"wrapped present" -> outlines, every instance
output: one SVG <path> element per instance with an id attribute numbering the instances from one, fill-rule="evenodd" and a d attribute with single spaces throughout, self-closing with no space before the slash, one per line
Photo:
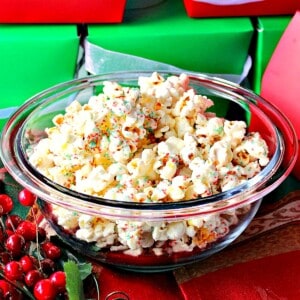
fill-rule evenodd
<path id="1" fill-rule="evenodd" d="M 0 72 L 1 91 L 0 98 L 0 130 L 7 119 L 16 108 L 33 95 L 55 84 L 73 79 L 75 75 L 79 50 L 79 37 L 77 34 L 77 27 L 74 25 L 6 25 L 0 25 L 0 47 L 1 51 Z"/>
<path id="2" fill-rule="evenodd" d="M 79 23 L 117 23 L 122 21 L 126 3 L 126 0 L 111 0 L 107 1 L 103 0 L 35 0 L 2 0 L 1 4 L 0 23 Z"/>
<path id="3" fill-rule="evenodd" d="M 183 0 L 186 8 L 187 14 L 191 17 L 218 17 L 241 16 L 255 16 L 272 15 L 276 15 L 293 14 L 296 10 L 300 8 L 300 2 L 297 0 Z"/>
<path id="4" fill-rule="evenodd" d="M 299 117 L 300 109 L 300 103 L 299 99 L 300 89 L 299 81 L 300 69 L 300 62 L 299 58 L 300 48 L 300 10 L 293 17 L 283 34 L 267 66 L 262 79 L 261 95 L 266 99 L 275 104 L 290 121 L 294 127 L 298 137 L 298 159 L 294 169 L 294 173 L 300 180 L 300 150 L 299 146 L 300 136 L 300 121 Z"/>
<path id="5" fill-rule="evenodd" d="M 263 17 L 259 17 L 255 19 L 255 28 L 257 33 L 254 42 L 253 64 L 253 68 L 252 87 L 255 92 L 259 94 L 261 90 L 261 82 L 263 74 L 281 37 L 288 25 L 292 17 L 293 16 L 267 16 Z"/>
<path id="6" fill-rule="evenodd" d="M 223 74 L 242 74 L 247 59 L 251 41 L 254 31 L 250 18 L 202 19 L 197 20 L 189 18 L 186 14 L 181 0 L 165 0 L 161 4 L 144 9 L 128 11 L 123 24 L 101 26 L 96 24 L 88 25 L 88 31 L 87 42 L 89 43 L 87 51 L 87 61 L 91 62 L 93 49 L 89 48 L 91 44 L 102 48 L 102 54 L 93 61 L 99 65 L 96 72 L 106 72 L 120 70 L 119 66 L 124 64 L 124 68 L 143 68 L 145 61 L 133 66 L 129 64 L 127 58 L 123 56 L 113 56 L 117 53 L 139 57 L 175 66 L 182 69 L 204 73 Z"/>

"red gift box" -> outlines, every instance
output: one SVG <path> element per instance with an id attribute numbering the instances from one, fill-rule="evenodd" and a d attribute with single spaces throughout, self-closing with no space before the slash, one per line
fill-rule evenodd
<path id="1" fill-rule="evenodd" d="M 296 10 L 300 8 L 300 0 L 183 0 L 187 13 L 189 17 L 217 17 L 240 16 L 253 16 L 272 15 L 276 15 L 293 14 Z"/>
<path id="2" fill-rule="evenodd" d="M 294 175 L 300 180 L 300 120 L 299 116 L 300 112 L 300 103 L 299 99 L 300 89 L 299 81 L 300 75 L 300 61 L 299 57 L 300 49 L 300 11 L 296 12 L 282 36 L 267 66 L 262 79 L 261 95 L 278 107 L 283 114 L 285 114 L 292 124 L 298 137 L 298 159 L 293 171 Z M 289 148 L 291 145 L 287 145 Z"/>
<path id="3" fill-rule="evenodd" d="M 120 23 L 123 19 L 124 12 L 126 4 L 126 0 L 76 0 L 1 0 L 0 23 L 79 23 Z"/>

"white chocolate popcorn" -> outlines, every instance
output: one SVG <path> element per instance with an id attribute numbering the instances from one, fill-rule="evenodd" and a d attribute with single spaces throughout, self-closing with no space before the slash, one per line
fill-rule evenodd
<path id="1" fill-rule="evenodd" d="M 189 85 L 189 77 L 185 74 L 163 78 L 159 73 L 154 73 L 149 77 L 140 77 L 138 81 L 139 87 L 125 87 L 115 82 L 104 81 L 103 92 L 92 97 L 83 105 L 76 101 L 69 104 L 64 113 L 56 115 L 53 119 L 53 127 L 45 129 L 46 136 L 31 145 L 28 150 L 29 162 L 45 176 L 61 185 L 82 193 L 118 201 L 139 202 L 177 202 L 209 196 L 232 189 L 256 175 L 269 161 L 267 144 L 258 133 L 246 133 L 246 122 L 225 120 L 206 110 L 213 105 L 213 101 L 204 96 L 197 94 Z M 171 222 L 145 222 L 113 220 L 76 213 L 52 205 L 54 218 L 64 229 L 74 233 L 77 238 L 104 248 L 137 256 L 143 253 L 143 249 L 150 249 L 157 255 L 162 255 L 166 246 L 169 252 L 191 251 L 195 248 L 203 248 L 229 232 L 230 228 L 239 222 L 239 216 L 249 211 L 249 206 L 240 209 Z"/>

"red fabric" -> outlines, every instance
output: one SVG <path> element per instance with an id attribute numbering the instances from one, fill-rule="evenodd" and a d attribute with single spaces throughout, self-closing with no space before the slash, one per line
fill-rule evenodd
<path id="1" fill-rule="evenodd" d="M 300 299 L 300 251 L 297 251 L 264 258 L 236 265 L 213 272 L 191 280 L 181 285 L 182 291 L 186 300 L 189 299 L 210 300 L 214 299 L 231 300 L 238 300 L 245 299 L 249 300 L 276 299 L 281 299 L 296 300 Z"/>
<path id="2" fill-rule="evenodd" d="M 105 300 L 107 296 L 114 292 L 123 292 L 131 300 L 136 300 L 140 299 L 145 300 L 151 299 L 155 300 L 162 299 L 183 300 L 184 299 L 181 293 L 173 275 L 171 272 L 165 273 L 148 274 L 144 273 L 137 273 L 118 270 L 105 267 L 101 267 L 99 274 L 100 300 Z"/>
<path id="3" fill-rule="evenodd" d="M 258 214 L 243 234 L 230 246 L 204 261 L 191 266 L 187 266 L 174 272 L 185 300 L 197 299 L 202 300 L 212 300 L 216 299 L 229 300 L 238 300 L 242 299 L 253 300 L 300 300 L 300 190 L 289 194 L 279 201 L 273 204 L 263 205 Z"/>

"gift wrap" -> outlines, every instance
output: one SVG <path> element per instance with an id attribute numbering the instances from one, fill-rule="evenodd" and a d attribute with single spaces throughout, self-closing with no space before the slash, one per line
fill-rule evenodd
<path id="1" fill-rule="evenodd" d="M 165 0 L 159 4 L 145 9 L 127 10 L 122 24 L 88 25 L 88 34 L 86 42 L 86 63 L 98 63 L 95 73 L 120 70 L 120 65 L 128 64 L 123 69 L 145 69 L 144 63 L 136 63 L 131 67 L 125 56 L 113 56 L 119 53 L 139 57 L 174 66 L 186 70 L 205 73 L 222 74 L 241 74 L 244 69 L 252 36 L 254 31 L 250 18 L 200 19 L 192 19 L 187 17 L 182 0 Z M 100 55 L 93 61 L 91 46 L 97 45 L 104 54 Z"/>
<path id="2" fill-rule="evenodd" d="M 276 17 L 260 17 L 256 19 L 255 25 L 257 33 L 255 43 L 255 50 L 253 62 L 253 90 L 257 93 L 261 93 L 261 82 L 263 74 L 270 59 L 281 37 L 291 20 L 292 16 L 278 16 Z"/>
<path id="3" fill-rule="evenodd" d="M 269 62 L 263 75 L 262 81 L 261 92 L 262 97 L 273 103 L 289 119 L 295 130 L 298 140 L 297 147 L 298 145 L 298 158 L 293 170 L 294 175 L 300 180 L 300 118 L 299 120 L 300 106 L 299 96 L 300 92 L 299 78 L 300 72 L 300 62 L 299 58 L 300 48 L 300 10 L 292 18 L 279 41 Z M 286 149 L 292 146 L 294 145 L 286 145 Z"/>
<path id="4" fill-rule="evenodd" d="M 125 8 L 126 0 L 76 0 L 1 0 L 1 4 L 0 23 L 49 23 L 85 23 L 89 22 L 102 23 L 110 23 L 121 22 L 122 20 Z"/>
<path id="5" fill-rule="evenodd" d="M 55 84 L 73 79 L 75 74 L 79 44 L 79 38 L 77 34 L 77 27 L 74 25 L 21 25 L 0 25 L 0 47 L 1 51 L 0 70 L 0 81 L 1 85 L 0 102 L 0 130 L 7 119 L 16 108 L 33 95 Z"/>
<path id="6" fill-rule="evenodd" d="M 191 17 L 208 17 L 243 16 L 252 16 L 275 15 L 280 15 L 293 14 L 298 9 L 300 9 L 300 0 L 183 0 L 186 8 L 187 14 Z"/>

